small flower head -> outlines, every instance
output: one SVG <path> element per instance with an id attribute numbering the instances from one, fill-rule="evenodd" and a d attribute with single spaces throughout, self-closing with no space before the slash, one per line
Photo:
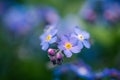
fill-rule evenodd
<path id="1" fill-rule="evenodd" d="M 52 36 L 49 34 L 48 34 L 46 38 L 47 43 L 49 41 L 50 41 Z"/>
<path id="2" fill-rule="evenodd" d="M 42 8 L 41 10 L 41 7 L 39 11 L 40 17 L 41 15 L 46 25 L 52 25 L 57 24 L 60 18 L 59 14 L 58 14 L 57 10 L 53 9 L 55 8 L 50 7 L 46 7 Z"/>
<path id="3" fill-rule="evenodd" d="M 48 55 L 53 56 L 55 55 L 55 49 L 50 48 L 49 50 L 48 48 Z"/>
<path id="4" fill-rule="evenodd" d="M 56 54 L 57 64 L 62 64 L 63 58 L 63 54 L 62 53 L 58 53 Z"/>
<path id="5" fill-rule="evenodd" d="M 75 28 L 75 33 L 71 34 L 73 35 L 71 36 L 77 39 L 78 39 L 79 42 L 77 43 L 82 46 L 84 45 L 86 48 L 90 48 L 90 45 L 89 40 L 90 36 L 89 33 L 86 32 L 79 29 L 80 28 Z"/>
<path id="6" fill-rule="evenodd" d="M 42 45 L 42 49 L 45 50 L 47 50 L 50 44 L 55 43 L 57 41 L 57 37 L 56 36 L 57 30 L 54 30 L 54 29 L 50 31 L 45 33 L 41 36 L 40 35 L 41 43 L 40 45 Z"/>
<path id="7" fill-rule="evenodd" d="M 50 61 L 54 64 L 56 64 L 56 57 L 55 56 L 51 56 L 50 59 Z"/>
<path id="8" fill-rule="evenodd" d="M 58 46 L 59 49 L 64 51 L 64 52 L 67 57 L 71 57 L 72 56 L 72 52 L 75 53 L 79 53 L 81 50 L 81 46 L 79 46 L 75 43 L 77 43 L 77 40 L 71 37 L 66 36 L 62 36 L 61 41 Z"/>
<path id="9" fill-rule="evenodd" d="M 57 53 L 56 56 L 57 59 L 62 59 L 63 57 L 62 53 Z"/>

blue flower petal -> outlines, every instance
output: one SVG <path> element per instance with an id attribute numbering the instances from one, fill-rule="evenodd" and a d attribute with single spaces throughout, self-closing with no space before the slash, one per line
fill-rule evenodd
<path id="1" fill-rule="evenodd" d="M 84 39 L 83 43 L 86 48 L 90 48 L 90 44 L 89 41 L 85 40 Z"/>
<path id="2" fill-rule="evenodd" d="M 48 42 L 47 44 L 46 42 L 43 46 L 42 44 L 42 50 L 47 50 L 49 46 Z"/>
<path id="3" fill-rule="evenodd" d="M 68 42 L 68 38 L 65 36 L 61 36 L 61 39 L 63 43 Z"/>
<path id="4" fill-rule="evenodd" d="M 76 45 L 78 40 L 75 38 L 71 37 L 70 39 L 70 43 L 73 45 Z"/>
<path id="5" fill-rule="evenodd" d="M 79 48 L 82 49 L 83 48 L 83 44 L 80 40 L 78 43 Z"/>
<path id="6" fill-rule="evenodd" d="M 57 32 L 56 28 L 55 30 L 51 30 L 51 32 L 50 32 L 53 37 Z"/>
<path id="7" fill-rule="evenodd" d="M 72 32 L 71 37 L 75 38 L 77 36 L 74 32 L 73 34 Z"/>
<path id="8" fill-rule="evenodd" d="M 75 28 L 75 33 L 77 34 L 81 34 L 81 30 L 79 28 Z"/>
<path id="9" fill-rule="evenodd" d="M 42 45 L 43 45 L 47 42 L 43 41 L 39 44 Z"/>
<path id="10" fill-rule="evenodd" d="M 53 37 L 49 42 L 51 44 L 57 41 L 57 37 Z"/>
<path id="11" fill-rule="evenodd" d="M 74 53 L 78 53 L 82 50 L 81 49 L 79 46 L 76 46 L 72 47 L 71 51 Z"/>
<path id="12" fill-rule="evenodd" d="M 72 53 L 68 50 L 64 50 L 64 55 L 65 53 L 66 57 L 70 58 L 72 55 Z"/>
<path id="13" fill-rule="evenodd" d="M 45 33 L 43 34 L 38 38 L 42 41 L 46 39 L 44 38 L 46 38 L 48 34 Z"/>
<path id="14" fill-rule="evenodd" d="M 60 44 L 59 46 L 58 44 L 58 48 L 61 50 L 65 50 L 64 46 Z"/>
<path id="15" fill-rule="evenodd" d="M 88 33 L 84 31 L 83 30 L 82 35 L 83 35 L 85 39 L 89 39 L 90 37 L 89 33 Z"/>

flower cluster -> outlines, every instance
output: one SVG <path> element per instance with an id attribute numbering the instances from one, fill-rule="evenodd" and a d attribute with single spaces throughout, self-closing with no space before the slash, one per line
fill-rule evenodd
<path id="1" fill-rule="evenodd" d="M 48 50 L 48 54 L 51 61 L 55 64 L 58 63 L 56 64 L 61 64 L 61 63 L 63 60 L 63 53 L 64 53 L 66 57 L 70 58 L 71 57 L 73 53 L 80 53 L 80 51 L 81 51 L 83 47 L 90 48 L 90 45 L 89 40 L 90 36 L 89 33 L 88 33 L 77 27 L 74 27 L 72 32 L 68 32 L 67 34 L 67 32 L 63 34 L 62 33 L 60 34 L 57 28 L 58 27 L 51 26 L 50 25 L 46 31 L 45 29 L 44 35 L 43 33 L 40 37 L 41 42 L 40 45 L 42 46 L 42 50 Z M 53 45 L 55 45 L 56 49 L 54 49 L 50 46 Z"/>
<path id="2" fill-rule="evenodd" d="M 14 6 L 9 9 L 6 14 L 2 15 L 5 17 L 3 17 L 3 21 L 4 25 L 10 29 L 12 31 L 16 33 L 21 35 L 22 33 L 22 35 L 25 34 L 33 28 L 31 27 L 37 26 L 38 25 L 40 20 L 39 19 L 38 14 L 36 8 L 32 7 L 28 7 L 23 5 L 16 5 L 18 6 Z"/>
<path id="3" fill-rule="evenodd" d="M 10 7 L 12 8 L 7 9 L 2 18 L 4 25 L 9 28 L 12 32 L 22 35 L 27 33 L 34 27 L 41 25 L 41 24 L 54 25 L 58 22 L 59 18 L 59 16 L 57 12 L 54 8 L 46 7 L 47 6 L 43 7 L 33 6 L 28 5 L 30 6 L 21 5 L 18 5 L 14 6 Z M 1 7 L 2 6 L 5 6 L 1 4 L 3 3 L 0 3 Z M 1 15 L 1 10 L 0 13 Z"/>
<path id="4" fill-rule="evenodd" d="M 81 10 L 80 11 L 80 16 L 85 20 L 91 23 L 97 23 L 102 24 L 100 23 L 105 24 L 112 24 L 117 23 L 120 19 L 120 2 L 119 1 L 115 1 L 115 0 L 114 1 L 110 0 L 96 0 L 90 1 L 88 0 L 83 6 Z"/>
<path id="5" fill-rule="evenodd" d="M 103 15 L 107 21 L 107 22 L 112 23 L 116 23 L 120 21 L 120 1 L 119 3 L 117 2 L 111 2 L 110 4 L 105 6 L 104 12 Z"/>
<path id="6" fill-rule="evenodd" d="M 94 72 L 89 65 L 85 64 L 82 60 L 78 60 L 77 62 L 73 62 L 68 64 L 63 65 L 54 69 L 54 77 L 55 79 L 54 80 L 58 79 L 56 80 L 62 80 L 61 77 L 62 75 L 66 74 L 67 76 L 65 77 L 68 77 L 72 79 L 72 80 L 76 80 L 76 78 L 79 80 L 79 79 L 90 80 L 105 80 L 103 79 L 108 80 L 120 80 L 120 71 L 116 69 L 112 68 L 113 69 L 106 68 L 102 70 L 97 72 L 98 71 Z M 72 75 L 69 75 L 70 71 L 72 74 Z M 75 76 L 72 76 L 73 74 Z"/>
<path id="7" fill-rule="evenodd" d="M 55 8 L 49 7 L 43 7 L 41 8 L 42 7 L 38 8 L 39 17 L 40 15 L 45 25 L 52 25 L 56 24 L 59 20 L 60 18 L 58 14 L 57 10 L 53 9 Z"/>
<path id="8" fill-rule="evenodd" d="M 91 23 L 95 23 L 96 19 L 97 19 L 97 15 L 94 9 L 95 5 L 94 7 L 95 1 L 88 1 L 86 2 L 85 2 L 84 6 L 83 4 L 81 11 L 80 9 L 80 13 L 79 13 L 82 18 L 87 21 Z"/>

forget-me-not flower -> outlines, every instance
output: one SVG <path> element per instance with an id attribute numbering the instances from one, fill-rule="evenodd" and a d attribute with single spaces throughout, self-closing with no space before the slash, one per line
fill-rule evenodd
<path id="1" fill-rule="evenodd" d="M 57 41 L 57 37 L 56 36 L 57 31 L 58 30 L 54 29 L 50 31 L 45 33 L 44 34 L 40 36 L 41 44 L 39 45 L 41 45 L 43 50 L 47 50 L 48 49 L 50 44 L 55 43 Z"/>
<path id="2" fill-rule="evenodd" d="M 79 39 L 78 44 L 83 47 L 83 44 L 86 48 L 90 48 L 90 44 L 89 41 L 90 36 L 89 33 L 86 32 L 81 30 L 80 29 L 76 27 L 75 29 L 75 33 L 72 34 L 72 37 L 74 37 L 78 39 L 78 41 Z"/>
<path id="3" fill-rule="evenodd" d="M 64 53 L 67 57 L 71 57 L 72 55 L 72 53 L 79 53 L 81 50 L 81 46 L 77 45 L 77 39 L 70 37 L 66 36 L 62 36 L 61 39 L 61 40 L 58 45 L 58 47 L 59 49 L 64 51 Z"/>

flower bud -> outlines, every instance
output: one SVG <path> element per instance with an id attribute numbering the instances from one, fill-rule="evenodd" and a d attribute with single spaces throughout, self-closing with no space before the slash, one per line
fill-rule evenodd
<path id="1" fill-rule="evenodd" d="M 58 53 L 56 54 L 57 64 L 62 64 L 63 58 L 63 57 L 62 53 Z"/>
<path id="2" fill-rule="evenodd" d="M 56 58 L 57 57 L 53 56 L 51 58 L 50 56 L 50 60 L 55 66 L 56 62 Z"/>
<path id="3" fill-rule="evenodd" d="M 57 59 L 62 59 L 63 57 L 62 53 L 57 53 L 56 56 Z"/>
<path id="4" fill-rule="evenodd" d="M 53 56 L 55 55 L 55 49 L 50 48 L 49 50 L 48 48 L 48 55 Z"/>

